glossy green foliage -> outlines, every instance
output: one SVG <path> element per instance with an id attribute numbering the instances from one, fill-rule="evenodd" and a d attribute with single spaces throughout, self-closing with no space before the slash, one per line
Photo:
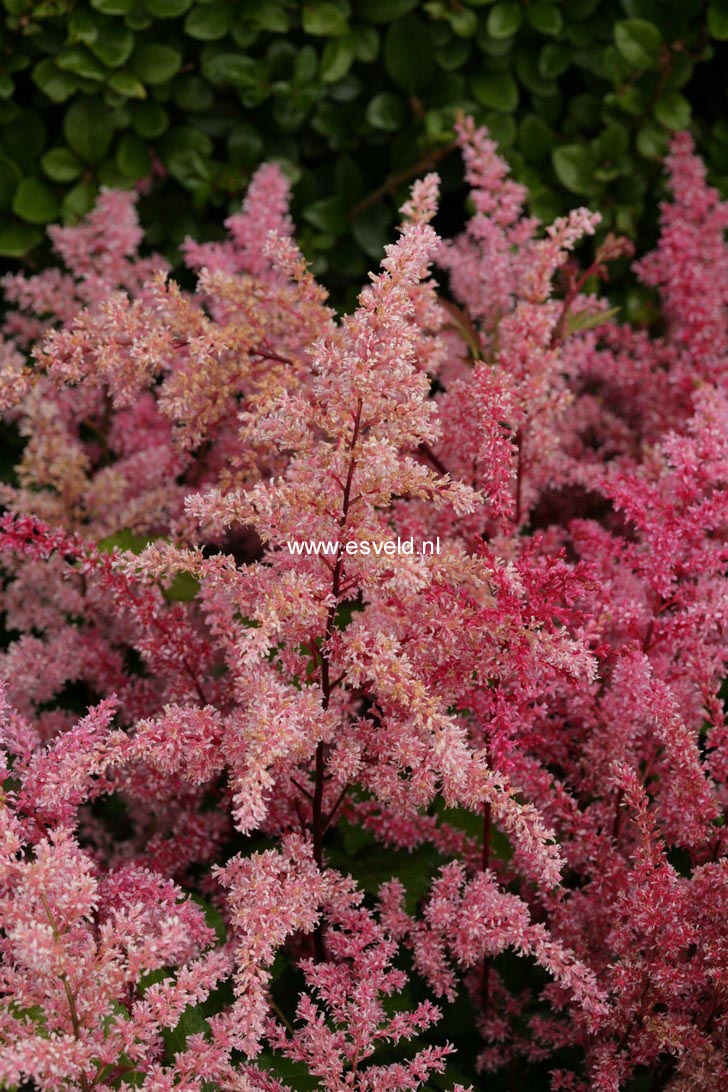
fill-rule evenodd
<path id="1" fill-rule="evenodd" d="M 716 182 L 728 181 L 728 134 L 724 74 L 728 57 L 728 0 L 425 0 L 3 0 L 5 13 L 0 60 L 0 257 L 21 258 L 40 243 L 44 225 L 59 218 L 72 222 L 90 208 L 99 185 L 131 186 L 150 173 L 155 180 L 141 207 L 149 239 L 174 257 L 176 245 L 191 231 L 198 239 L 217 234 L 224 214 L 237 205 L 253 167 L 268 157 L 285 163 L 295 184 L 295 213 L 317 273 L 334 286 L 363 275 L 390 235 L 395 207 L 411 174 L 436 164 L 454 188 L 461 172 L 449 149 L 455 110 L 465 110 L 487 124 L 530 192 L 534 212 L 546 219 L 582 201 L 606 212 L 606 227 L 634 234 L 649 227 L 661 186 L 659 162 L 671 130 L 693 124 Z"/>

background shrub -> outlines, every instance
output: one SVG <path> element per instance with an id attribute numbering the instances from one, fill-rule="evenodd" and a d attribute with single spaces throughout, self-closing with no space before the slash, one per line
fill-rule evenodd
<path id="1" fill-rule="evenodd" d="M 604 210 L 606 227 L 650 238 L 656 197 L 661 190 L 660 162 L 670 130 L 696 123 L 701 149 L 718 184 L 728 181 L 728 124 L 724 118 L 728 26 L 728 0 L 496 0 L 305 0 L 78 0 L 3 0 L 6 10 L 0 83 L 0 257 L 42 260 L 43 226 L 60 218 L 72 223 L 90 208 L 100 185 L 129 186 L 154 171 L 157 179 L 141 207 L 149 242 L 172 255 L 185 234 L 214 238 L 226 210 L 237 205 L 253 167 L 266 158 L 283 162 L 296 184 L 294 214 L 316 271 L 334 288 L 363 275 L 391 233 L 395 209 L 407 179 L 436 161 L 451 189 L 459 185 L 460 167 L 449 153 L 455 110 L 464 109 L 486 123 L 531 193 L 531 209 L 546 220 L 581 201 Z"/>

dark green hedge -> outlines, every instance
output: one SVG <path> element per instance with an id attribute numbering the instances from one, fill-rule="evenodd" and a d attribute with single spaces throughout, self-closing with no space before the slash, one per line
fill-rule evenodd
<path id="1" fill-rule="evenodd" d="M 99 185 L 132 185 L 158 159 L 167 171 L 141 206 L 151 242 L 170 251 L 190 231 L 198 238 L 214 235 L 226 211 L 238 203 L 252 168 L 265 158 L 283 160 L 296 183 L 296 212 L 307 251 L 331 284 L 361 275 L 390 233 L 394 205 L 413 166 L 435 163 L 454 180 L 459 168 L 448 152 L 455 109 L 466 109 L 490 126 L 520 178 L 529 184 L 534 212 L 547 218 L 580 201 L 605 210 L 608 225 L 630 233 L 650 223 L 660 185 L 659 161 L 670 129 L 693 124 L 716 181 L 728 182 L 728 123 L 725 119 L 728 22 L 728 0 L 428 0 L 307 0 L 40 0 L 6 0 L 0 85 L 0 256 L 33 258 L 47 221 L 76 219 L 90 207 Z"/>

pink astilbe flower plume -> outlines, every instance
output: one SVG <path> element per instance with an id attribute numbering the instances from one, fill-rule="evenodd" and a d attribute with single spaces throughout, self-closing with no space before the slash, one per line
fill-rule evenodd
<path id="1" fill-rule="evenodd" d="M 6 630 L 0 666 L 0 1085 L 45 1090 L 184 1092 L 465 1090 L 491 1080 L 580 1092 L 626 1092 L 645 1081 L 667 1092 L 715 1092 L 724 1085 L 728 1051 L 727 849 L 728 737 L 724 707 L 728 644 L 727 213 L 685 133 L 672 138 L 659 244 L 633 267 L 661 310 L 659 328 L 632 328 L 594 288 L 633 247 L 614 235 L 594 246 L 599 211 L 580 208 L 544 227 L 525 213 L 526 197 L 486 131 L 463 118 L 456 131 L 475 212 L 452 241 L 436 237 L 437 175 L 415 182 L 396 238 L 350 314 L 338 319 L 294 240 L 287 179 L 273 164 L 258 169 L 222 243 L 184 244 L 196 287 L 184 291 L 156 257 L 143 257 L 133 197 L 106 191 L 85 221 L 50 234 L 61 268 L 5 278 L 9 309 L 0 346 L 1 412 L 25 444 L 12 484 L 0 484 L 0 601 Z"/>

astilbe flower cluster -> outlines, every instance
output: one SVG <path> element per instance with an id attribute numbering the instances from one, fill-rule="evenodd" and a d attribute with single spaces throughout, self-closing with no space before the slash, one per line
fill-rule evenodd
<path id="1" fill-rule="evenodd" d="M 614 236 L 592 249 L 598 213 L 580 208 L 546 228 L 525 214 L 526 191 L 512 181 L 489 136 L 466 119 L 457 126 L 474 213 L 457 239 L 441 242 L 434 229 L 439 183 L 433 174 L 414 185 L 398 236 L 350 315 L 338 320 L 293 240 L 286 180 L 274 165 L 260 168 L 224 242 L 184 246 L 196 291 L 181 290 L 158 257 L 142 258 L 132 196 L 107 192 L 85 222 L 50 236 L 65 269 L 6 278 L 2 410 L 26 441 L 15 479 L 0 489 L 4 616 L 0 902 L 0 1084 L 48 1089 L 397 1090 L 502 1086 L 609 1092 L 632 1087 L 716 1092 L 728 1066 L 727 828 L 728 737 L 720 688 L 726 671 L 728 479 L 728 209 L 709 186 L 686 133 L 673 138 L 659 245 L 633 268 L 662 311 L 658 329 L 634 328 L 616 318 L 597 285 L 632 247 Z M 396 539 L 439 540 L 440 552 L 350 554 L 343 544 Z M 338 542 L 330 553 L 291 550 L 291 543 Z"/>

